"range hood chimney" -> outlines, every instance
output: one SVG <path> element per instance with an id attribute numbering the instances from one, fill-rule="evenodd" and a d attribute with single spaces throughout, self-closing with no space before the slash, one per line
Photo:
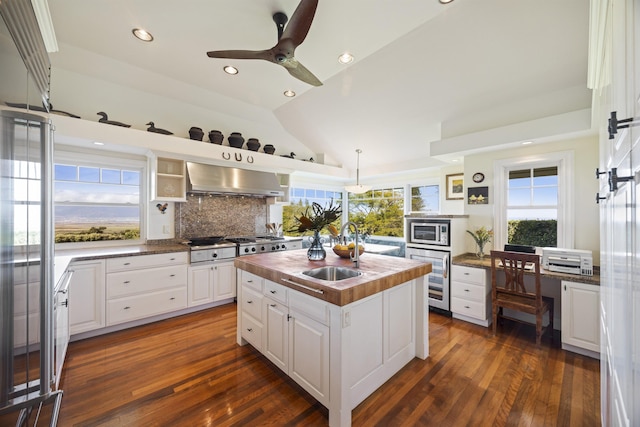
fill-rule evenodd
<path id="1" fill-rule="evenodd" d="M 284 195 L 278 178 L 276 174 L 272 173 L 218 166 L 189 162 L 187 162 L 188 180 L 187 191 L 194 193 L 235 194 L 268 197 L 280 197 Z"/>

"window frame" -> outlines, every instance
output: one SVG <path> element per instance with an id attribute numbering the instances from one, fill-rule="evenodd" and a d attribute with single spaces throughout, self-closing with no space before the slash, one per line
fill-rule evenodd
<path id="1" fill-rule="evenodd" d="M 545 153 L 523 157 L 503 159 L 494 161 L 494 190 L 495 205 L 494 220 L 494 248 L 502 248 L 507 241 L 507 210 L 509 171 L 519 169 L 538 168 L 552 166 L 557 166 L 558 170 L 557 243 L 557 248 L 574 248 L 575 240 L 574 219 L 574 195 L 575 191 L 574 176 L 574 155 L 572 151 L 561 151 L 563 152 Z"/>
<path id="2" fill-rule="evenodd" d="M 140 238 L 133 240 L 114 240 L 79 242 L 67 242 L 55 244 L 56 249 L 67 249 L 95 247 L 131 246 L 145 244 L 147 235 L 148 181 L 148 163 L 146 158 L 127 156 L 121 153 L 86 150 L 79 151 L 55 148 L 53 164 L 66 164 L 80 166 L 86 166 L 107 169 L 113 168 L 121 170 L 126 169 L 139 171 L 140 175 Z M 54 212 L 56 204 L 54 193 L 52 198 Z M 53 188 L 55 192 L 55 179 L 52 179 Z M 54 225 L 54 236 L 55 234 L 55 223 Z"/>
<path id="3" fill-rule="evenodd" d="M 401 190 L 403 193 L 401 199 L 403 204 L 402 209 L 403 214 L 401 220 L 402 220 L 403 236 L 370 235 L 372 237 L 392 240 L 395 239 L 403 239 L 404 241 L 405 225 L 404 216 L 406 215 L 407 205 L 407 189 L 409 188 L 407 184 L 389 184 L 385 185 L 374 186 L 368 191 L 374 193 L 375 191 L 392 190 Z M 353 194 L 346 191 L 344 193 L 344 197 L 347 209 L 343 208 L 343 212 L 344 221 L 351 221 L 350 214 L 350 203 L 349 194 Z M 347 215 L 344 215 L 345 210 Z"/>

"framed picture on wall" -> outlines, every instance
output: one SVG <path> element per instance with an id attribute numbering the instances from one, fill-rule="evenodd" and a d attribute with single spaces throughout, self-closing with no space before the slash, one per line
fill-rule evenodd
<path id="1" fill-rule="evenodd" d="M 468 204 L 488 204 L 489 202 L 488 191 L 488 187 L 474 187 L 472 188 L 468 188 Z"/>
<path id="2" fill-rule="evenodd" d="M 446 175 L 446 199 L 449 200 L 464 199 L 464 174 L 460 173 L 458 174 L 452 174 Z"/>

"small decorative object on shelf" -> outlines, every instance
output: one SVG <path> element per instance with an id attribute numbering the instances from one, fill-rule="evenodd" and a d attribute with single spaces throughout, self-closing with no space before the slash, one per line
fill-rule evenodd
<path id="1" fill-rule="evenodd" d="M 232 132 L 228 137 L 229 144 L 231 147 L 238 148 L 242 148 L 244 141 L 245 141 L 240 132 Z"/>
<path id="2" fill-rule="evenodd" d="M 218 130 L 211 130 L 208 135 L 209 136 L 209 140 L 211 143 L 221 145 L 224 139 L 224 135 Z"/>
<path id="3" fill-rule="evenodd" d="M 190 139 L 195 140 L 202 141 L 204 134 L 203 130 L 201 128 L 197 127 L 191 127 L 189 130 L 189 135 Z"/>
<path id="4" fill-rule="evenodd" d="M 268 144 L 263 147 L 263 151 L 267 154 L 274 154 L 276 150 L 274 146 L 270 144 Z"/>
<path id="5" fill-rule="evenodd" d="M 146 124 L 148 127 L 147 131 L 150 132 L 167 135 L 173 135 L 173 133 L 167 130 L 159 128 L 156 128 L 154 122 L 151 121 Z"/>
<path id="6" fill-rule="evenodd" d="M 324 208 L 319 204 L 315 202 L 312 203 L 312 210 L 310 213 L 308 207 L 305 212 L 306 213 L 295 219 L 300 223 L 296 231 L 301 232 L 312 230 L 315 234 L 310 238 L 311 244 L 307 252 L 308 259 L 312 261 L 318 260 L 322 260 L 326 258 L 326 252 L 322 244 L 322 240 L 319 234 L 322 229 L 336 221 L 341 216 L 341 209 L 340 205 L 333 206 L 333 200 L 331 200 L 328 206 Z"/>
<path id="7" fill-rule="evenodd" d="M 253 151 L 258 151 L 261 145 L 258 139 L 256 138 L 249 138 L 247 141 L 247 146 L 248 150 Z"/>
<path id="8" fill-rule="evenodd" d="M 109 121 L 107 113 L 103 112 L 99 112 L 96 114 L 102 116 L 99 120 L 100 123 L 104 123 L 117 126 L 129 128 L 131 125 L 116 121 L 110 120 Z"/>
<path id="9" fill-rule="evenodd" d="M 477 250 L 476 254 L 478 258 L 483 259 L 485 255 L 484 250 L 485 245 L 490 242 L 493 235 L 493 230 L 489 229 L 483 226 L 479 228 L 474 232 L 469 230 L 465 230 L 474 238 L 474 240 L 477 246 Z"/>
<path id="10" fill-rule="evenodd" d="M 165 214 L 166 212 L 167 206 L 168 208 L 168 203 L 160 204 L 159 202 L 156 206 L 161 213 L 161 214 Z"/>
<path id="11" fill-rule="evenodd" d="M 291 153 L 287 155 L 281 155 L 281 157 L 289 158 L 294 159 L 294 157 L 297 155 L 293 152 L 289 152 Z"/>

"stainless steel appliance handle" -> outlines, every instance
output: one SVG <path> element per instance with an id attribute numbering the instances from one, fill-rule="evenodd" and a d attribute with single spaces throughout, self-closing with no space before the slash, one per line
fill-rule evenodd
<path id="1" fill-rule="evenodd" d="M 323 294 L 324 294 L 324 291 L 320 289 L 313 288 L 306 285 L 301 284 L 285 278 L 280 279 L 284 282 L 309 290 L 316 293 Z"/>
<path id="2" fill-rule="evenodd" d="M 447 252 L 443 259 L 443 278 L 445 278 L 446 279 L 448 275 L 449 262 L 449 258 L 450 254 L 448 253 Z"/>

